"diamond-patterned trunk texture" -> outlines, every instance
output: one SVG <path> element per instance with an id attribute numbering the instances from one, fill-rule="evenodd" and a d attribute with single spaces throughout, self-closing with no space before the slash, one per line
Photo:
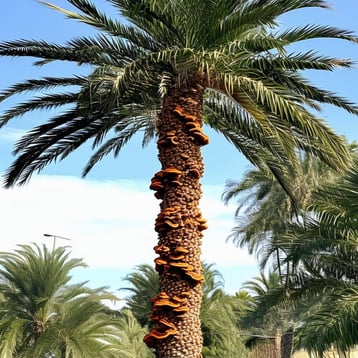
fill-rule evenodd
<path id="1" fill-rule="evenodd" d="M 160 201 L 160 212 L 156 221 L 155 228 L 158 233 L 158 243 L 154 249 L 157 255 L 155 261 L 156 269 L 159 273 L 160 281 L 160 294 L 152 299 L 153 308 L 150 318 L 154 324 L 154 328 L 148 333 L 144 339 L 147 345 L 155 349 L 157 357 L 164 358 L 197 358 L 201 357 L 202 341 L 201 328 L 199 315 L 202 296 L 201 286 L 203 279 L 201 261 L 201 245 L 202 231 L 207 227 L 199 209 L 199 201 L 201 197 L 201 189 L 200 180 L 204 170 L 200 147 L 208 143 L 208 138 L 201 132 L 202 122 L 202 107 L 203 89 L 199 84 L 182 89 L 173 89 L 167 95 L 157 122 L 159 159 L 163 169 L 155 174 L 151 183 L 151 189 L 155 191 L 155 195 Z"/>

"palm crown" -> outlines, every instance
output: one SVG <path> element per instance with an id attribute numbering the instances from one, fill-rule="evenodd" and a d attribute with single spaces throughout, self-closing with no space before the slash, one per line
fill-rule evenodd
<path id="1" fill-rule="evenodd" d="M 346 162 L 341 157 L 349 157 L 341 141 L 325 124 L 310 113 L 307 108 L 319 109 L 319 103 L 330 103 L 353 113 L 358 111 L 352 103 L 328 91 L 320 89 L 309 83 L 300 72 L 305 69 L 332 70 L 337 67 L 349 67 L 353 64 L 348 60 L 321 56 L 312 52 L 288 53 L 284 48 L 299 41 L 317 38 L 336 38 L 357 42 L 351 33 L 328 26 L 310 25 L 277 31 L 277 17 L 292 10 L 308 7 L 328 7 L 324 1 L 272 0 L 242 1 L 108 1 L 122 14 L 119 20 L 110 19 L 86 0 L 67 0 L 80 10 L 80 14 L 46 3 L 50 7 L 61 11 L 68 17 L 89 24 L 100 31 L 95 37 L 79 37 L 61 45 L 40 41 L 19 40 L 1 43 L 0 54 L 10 56 L 31 56 L 40 58 L 37 65 L 59 60 L 93 65 L 93 72 L 88 76 L 76 76 L 65 78 L 50 77 L 30 80 L 14 85 L 2 92 L 1 99 L 23 92 L 44 92 L 45 94 L 15 106 L 2 115 L 0 124 L 4 125 L 12 118 L 37 109 L 49 109 L 63 106 L 64 111 L 46 123 L 35 128 L 17 143 L 15 152 L 19 156 L 7 173 L 6 184 L 25 183 L 33 173 L 58 158 L 62 159 L 89 139 L 93 137 L 93 146 L 98 148 L 84 169 L 84 175 L 105 155 L 113 151 L 115 156 L 135 133 L 143 130 L 143 144 L 155 136 L 155 117 L 162 104 L 158 92 L 163 96 L 171 85 L 179 85 L 194 78 L 206 89 L 205 103 L 206 109 L 205 123 L 224 135 L 254 164 L 269 166 L 276 176 L 283 167 L 292 166 L 295 160 L 293 151 L 297 147 L 317 154 L 331 165 L 344 166 Z"/>

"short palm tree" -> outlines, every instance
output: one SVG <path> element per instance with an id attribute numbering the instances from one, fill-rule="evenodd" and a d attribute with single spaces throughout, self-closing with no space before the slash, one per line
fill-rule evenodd
<path id="1" fill-rule="evenodd" d="M 52 356 L 60 358 L 93 356 L 106 358 L 115 357 L 118 350 L 118 336 L 119 328 L 113 322 L 112 318 L 106 314 L 106 307 L 101 303 L 102 299 L 113 299 L 113 295 L 108 294 L 102 289 L 94 290 L 86 288 L 83 284 L 68 285 L 71 278 L 69 274 L 70 270 L 84 265 L 80 259 L 70 259 L 64 248 L 60 248 L 50 251 L 45 247 L 23 245 L 13 253 L 0 253 L 0 290 L 1 294 L 0 303 L 0 356 L 6 358 L 18 357 L 23 358 Z"/>
<path id="2" fill-rule="evenodd" d="M 146 332 L 146 328 L 141 325 L 134 316 L 132 311 L 126 308 L 120 311 L 118 318 L 119 329 L 120 331 L 118 339 L 119 341 L 119 349 L 117 353 L 117 357 L 126 358 L 151 358 L 155 356 L 143 342 L 143 337 Z"/>
<path id="3" fill-rule="evenodd" d="M 292 312 L 287 306 L 277 305 L 267 298 L 270 291 L 278 289 L 281 291 L 282 285 L 280 276 L 274 272 L 269 272 L 267 275 L 261 271 L 259 276 L 252 279 L 244 283 L 243 288 L 248 290 L 254 299 L 250 310 L 244 319 L 244 324 L 251 332 L 252 336 L 250 340 L 252 341 L 251 345 L 256 348 L 254 351 L 258 352 L 258 357 L 262 356 L 265 354 L 271 357 L 291 358 L 292 354 Z M 286 347 L 286 340 L 287 336 L 291 338 L 288 349 Z"/>
<path id="4" fill-rule="evenodd" d="M 285 170 L 295 170 L 297 148 L 314 153 L 333 166 L 344 167 L 349 163 L 349 155 L 342 140 L 309 109 L 318 110 L 320 103 L 329 103 L 357 115 L 358 110 L 352 103 L 330 92 L 312 85 L 302 75 L 301 70 L 333 70 L 338 67 L 351 67 L 352 61 L 318 55 L 310 51 L 293 53 L 286 51 L 285 47 L 300 41 L 321 38 L 340 39 L 356 43 L 357 39 L 348 31 L 328 26 L 312 25 L 279 30 L 278 16 L 298 9 L 315 7 L 328 8 L 324 0 L 196 0 L 108 0 L 120 14 L 119 19 L 111 19 L 86 0 L 68 0 L 80 13 L 69 11 L 47 3 L 51 7 L 61 11 L 68 17 L 89 24 L 101 32 L 97 36 L 76 38 L 63 45 L 33 40 L 15 40 L 0 44 L 0 56 L 28 56 L 38 58 L 37 64 L 43 65 L 56 60 L 92 65 L 92 72 L 89 76 L 51 77 L 28 80 L 10 87 L 1 94 L 2 99 L 24 92 L 44 93 L 10 109 L 1 116 L 0 125 L 4 125 L 13 118 L 37 109 L 56 109 L 63 106 L 63 112 L 32 130 L 17 143 L 15 152 L 19 155 L 5 176 L 6 186 L 25 183 L 33 173 L 56 159 L 62 159 L 89 139 L 93 139 L 93 147 L 99 147 L 84 169 L 84 175 L 105 155 L 113 151 L 115 156 L 135 133 L 144 132 L 144 144 L 155 137 L 157 141 L 161 170 L 154 175 L 150 187 L 161 202 L 155 228 L 158 233 L 158 243 L 154 249 L 158 256 L 155 260 L 159 278 L 161 295 L 153 299 L 153 328 L 145 338 L 146 343 L 155 350 L 158 357 L 199 357 L 201 353 L 200 312 L 202 274 L 200 244 L 206 224 L 199 209 L 201 193 L 200 180 L 204 172 L 201 147 L 210 141 L 202 130 L 203 122 L 221 133 L 255 165 L 268 167 L 279 178 Z"/>

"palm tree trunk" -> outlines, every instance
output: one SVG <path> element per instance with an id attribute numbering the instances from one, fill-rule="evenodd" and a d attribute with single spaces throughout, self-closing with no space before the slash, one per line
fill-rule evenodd
<path id="1" fill-rule="evenodd" d="M 293 345 L 294 333 L 291 329 L 291 331 L 287 331 L 282 337 L 281 342 L 281 358 L 290 358 L 292 357 Z"/>
<path id="2" fill-rule="evenodd" d="M 157 357 L 164 358 L 184 357 L 197 358 L 201 357 L 202 339 L 199 316 L 202 297 L 201 284 L 203 280 L 201 260 L 200 261 L 202 232 L 206 227 L 205 221 L 202 217 L 199 208 L 199 201 L 201 197 L 201 190 L 200 179 L 203 175 L 204 167 L 200 147 L 208 142 L 207 137 L 201 132 L 203 87 L 194 84 L 183 88 L 170 90 L 164 100 L 162 110 L 158 117 L 157 125 L 159 158 L 162 168 L 152 179 L 151 189 L 155 190 L 155 196 L 162 201 L 160 205 L 161 210 L 156 220 L 155 228 L 158 233 L 158 244 L 154 249 L 158 255 L 155 260 L 160 282 L 160 294 L 152 299 L 153 308 L 150 318 L 156 326 L 143 338 L 147 345 L 154 348 Z"/>

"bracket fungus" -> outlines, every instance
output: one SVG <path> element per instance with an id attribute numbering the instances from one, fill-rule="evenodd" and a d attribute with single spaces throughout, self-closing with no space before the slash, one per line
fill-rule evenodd
<path id="1" fill-rule="evenodd" d="M 154 261 L 156 265 L 166 265 L 168 262 L 160 256 L 156 258 L 155 257 Z"/>
<path id="2" fill-rule="evenodd" d="M 170 336 L 177 335 L 177 330 L 172 328 L 169 328 L 163 331 L 159 331 L 156 327 L 149 332 L 149 333 L 145 335 L 143 340 L 146 344 L 149 347 L 154 348 L 157 342 L 157 340 L 161 340 L 169 337 Z"/>
<path id="3" fill-rule="evenodd" d="M 158 146 L 164 146 L 164 147 L 172 145 L 176 145 L 179 143 L 175 131 L 169 131 L 168 133 L 167 131 L 165 137 L 163 137 L 159 138 L 157 142 Z"/>
<path id="4" fill-rule="evenodd" d="M 177 106 L 176 106 L 174 110 L 174 112 L 178 114 L 181 117 L 188 121 L 198 120 L 196 119 L 198 118 L 194 115 L 191 115 L 187 113 L 185 113 L 181 107 Z"/>
<path id="5" fill-rule="evenodd" d="M 154 308 L 159 307 L 177 308 L 181 305 L 178 303 L 176 303 L 170 300 L 170 298 L 159 298 L 154 301 L 153 306 Z"/>
<path id="6" fill-rule="evenodd" d="M 167 320 L 166 318 L 163 318 L 158 321 L 158 326 L 162 325 L 163 326 L 166 328 L 169 328 L 176 329 L 176 328 L 175 324 Z"/>
<path id="7" fill-rule="evenodd" d="M 186 254 L 184 253 L 189 253 L 189 250 L 187 249 L 182 246 L 178 246 L 174 249 L 174 253 L 179 253 L 177 254 L 181 253 Z"/>
<path id="8" fill-rule="evenodd" d="M 192 271 L 185 271 L 186 275 L 190 277 L 193 281 L 200 282 L 204 281 L 204 276 L 201 274 L 196 273 Z"/>
<path id="9" fill-rule="evenodd" d="M 169 299 L 169 295 L 165 292 L 161 292 L 155 296 L 151 298 L 151 302 L 153 303 L 158 300 L 161 299 Z"/>
<path id="10" fill-rule="evenodd" d="M 169 266 L 176 268 L 183 269 L 184 271 L 188 270 L 188 269 L 191 265 L 187 264 L 189 263 L 183 262 L 169 262 Z"/>
<path id="11" fill-rule="evenodd" d="M 179 314 L 187 313 L 189 311 L 189 307 L 185 305 L 183 305 L 179 307 L 172 310 L 176 313 L 181 313 Z"/>
<path id="12" fill-rule="evenodd" d="M 170 249 L 168 246 L 162 245 L 157 245 L 153 247 L 154 251 L 158 254 L 164 254 L 169 253 Z"/>
<path id="13" fill-rule="evenodd" d="M 169 260 L 174 261 L 180 261 L 184 259 L 185 257 L 186 256 L 180 254 L 178 255 L 169 255 Z"/>

